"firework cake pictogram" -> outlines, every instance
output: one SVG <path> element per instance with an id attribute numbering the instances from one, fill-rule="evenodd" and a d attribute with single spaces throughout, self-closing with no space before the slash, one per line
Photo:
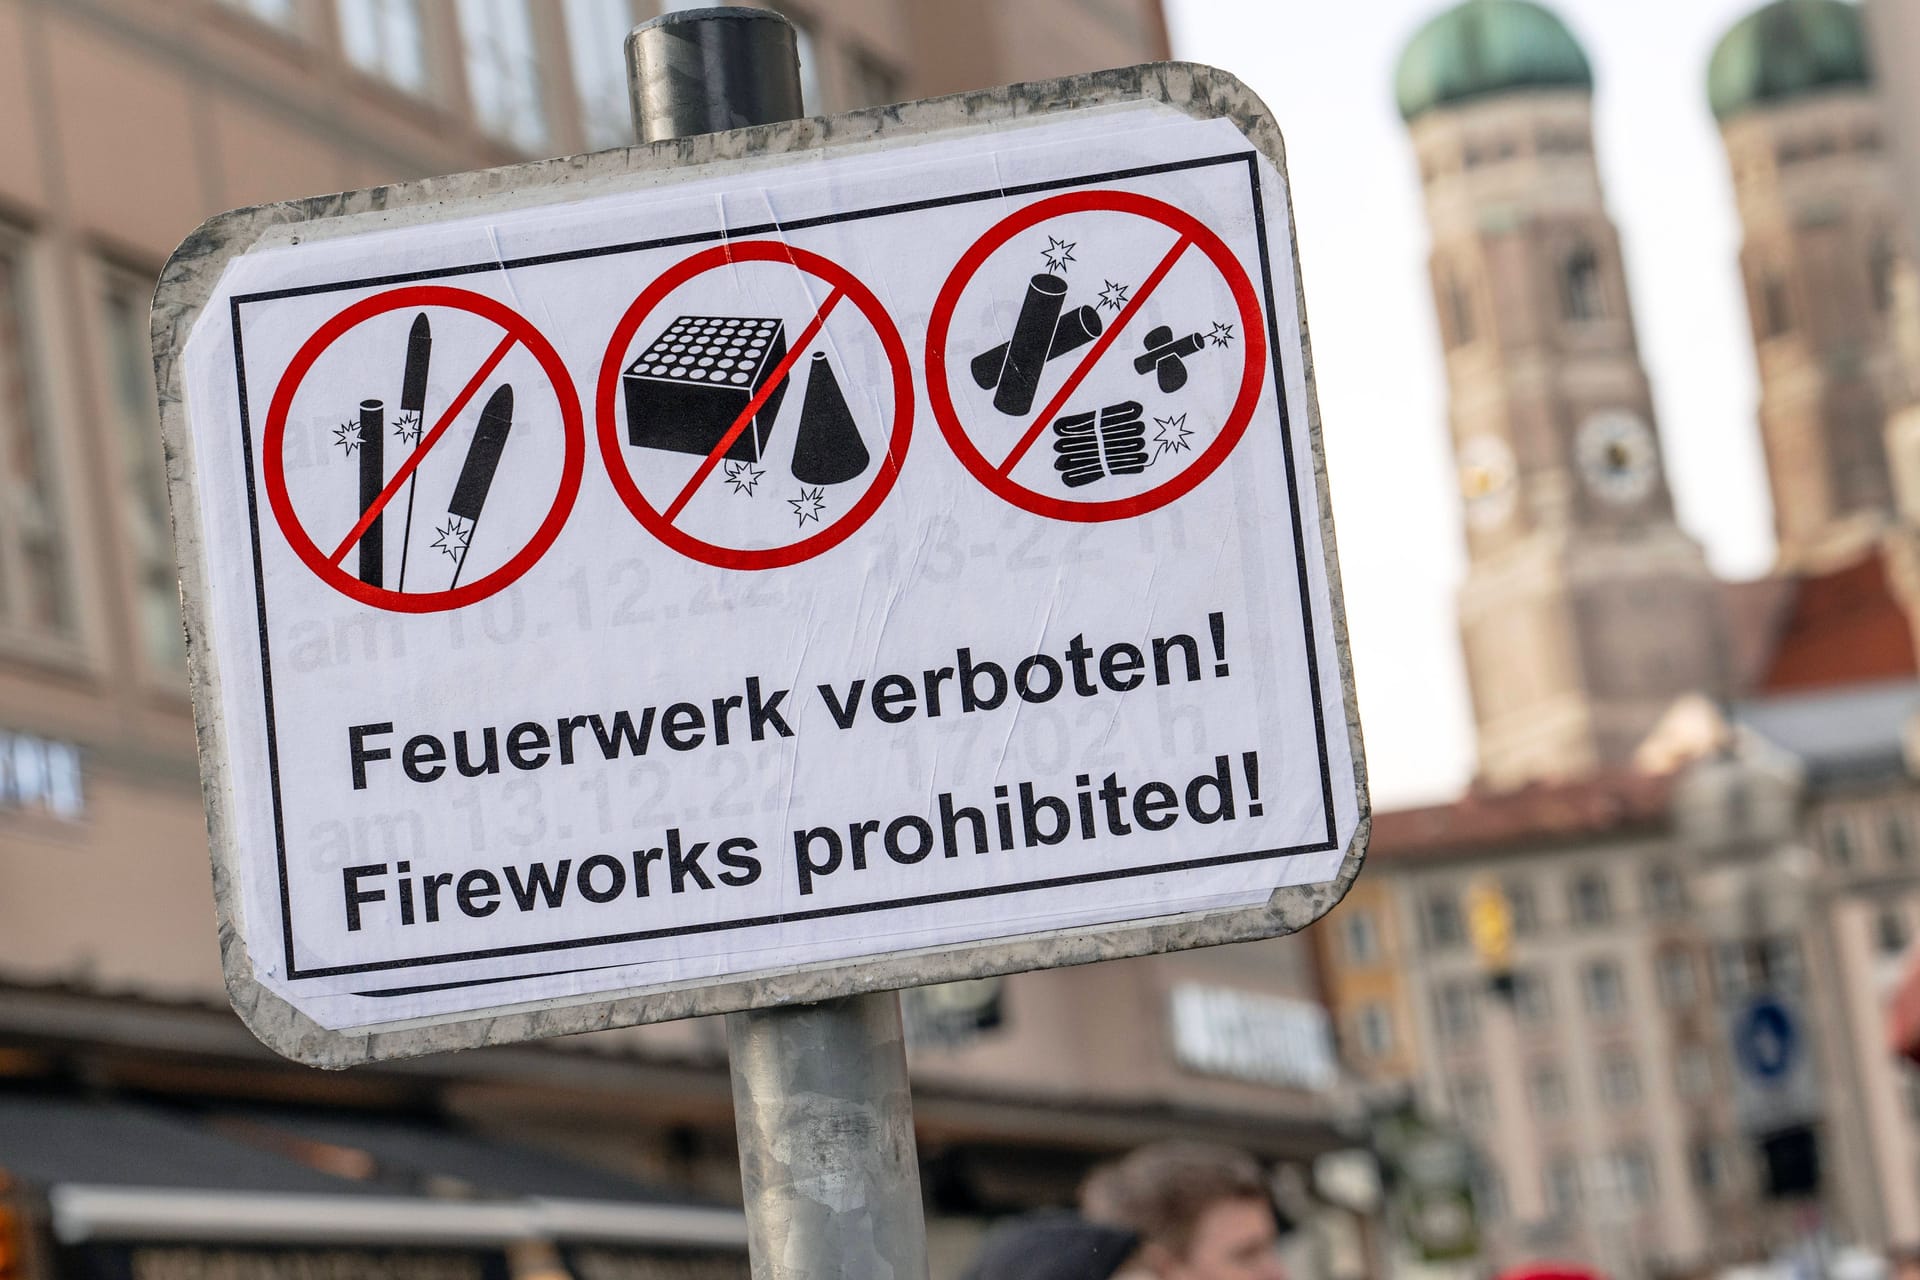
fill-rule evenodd
<path id="1" fill-rule="evenodd" d="M 629 443 L 634 446 L 664 449 L 703 456 L 711 454 L 787 353 L 784 323 L 779 319 L 681 315 L 628 366 L 622 377 Z M 759 461 L 786 390 L 784 381 L 774 388 L 756 414 L 749 430 L 743 431 L 722 456 L 731 461 Z"/>

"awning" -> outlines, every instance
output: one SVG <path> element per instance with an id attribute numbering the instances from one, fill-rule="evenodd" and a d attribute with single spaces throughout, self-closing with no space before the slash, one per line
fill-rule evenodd
<path id="1" fill-rule="evenodd" d="M 0 1170 L 45 1195 L 55 1236 L 63 1245 L 112 1241 L 489 1247 L 530 1240 L 739 1252 L 745 1249 L 745 1219 L 737 1209 L 689 1202 L 627 1178 L 538 1151 L 400 1119 L 259 1111 L 177 1112 L 127 1103 L 0 1095 Z"/>

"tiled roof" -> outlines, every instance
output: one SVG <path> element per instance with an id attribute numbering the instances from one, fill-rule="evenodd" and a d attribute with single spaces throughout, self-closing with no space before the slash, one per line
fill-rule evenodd
<path id="1" fill-rule="evenodd" d="M 1638 829 L 1657 830 L 1666 826 L 1673 776 L 1623 771 L 1598 773 L 1576 781 L 1541 783 L 1506 792 L 1470 792 L 1458 802 L 1375 814 L 1367 857 L 1387 861 L 1513 850 Z"/>
<path id="2" fill-rule="evenodd" d="M 1796 578 L 1792 601 L 1779 628 L 1771 652 L 1749 693 L 1776 693 L 1908 678 L 1920 674 L 1911 624 L 1889 581 L 1884 552 L 1878 548 L 1852 564 L 1832 572 Z"/>

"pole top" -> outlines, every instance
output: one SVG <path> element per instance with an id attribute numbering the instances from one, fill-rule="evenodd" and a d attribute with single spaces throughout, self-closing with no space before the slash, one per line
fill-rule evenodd
<path id="1" fill-rule="evenodd" d="M 721 5 L 670 11 L 641 23 L 632 30 L 637 33 L 663 27 L 670 27 L 683 24 L 711 21 L 771 22 L 791 27 L 792 23 L 782 14 L 775 11 L 740 5 Z"/>
<path id="2" fill-rule="evenodd" d="M 775 11 L 730 5 L 668 12 L 632 29 L 625 46 L 636 135 L 648 142 L 796 119 L 803 114 L 796 30 L 791 22 Z"/>

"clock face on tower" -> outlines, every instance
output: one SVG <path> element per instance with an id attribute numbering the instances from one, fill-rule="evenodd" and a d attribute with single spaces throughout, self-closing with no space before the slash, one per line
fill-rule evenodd
<path id="1" fill-rule="evenodd" d="M 1475 529 L 1490 530 L 1505 524 L 1516 506 L 1516 468 L 1513 453 L 1504 441 L 1493 435 L 1474 435 L 1462 442 L 1458 456 L 1459 478 L 1467 520 Z"/>
<path id="2" fill-rule="evenodd" d="M 1633 411 L 1613 409 L 1595 412 L 1579 427 L 1575 441 L 1576 460 L 1582 478 L 1592 493 L 1606 502 L 1624 506 L 1640 502 L 1652 494 L 1658 474 L 1658 451 L 1650 426 Z"/>

